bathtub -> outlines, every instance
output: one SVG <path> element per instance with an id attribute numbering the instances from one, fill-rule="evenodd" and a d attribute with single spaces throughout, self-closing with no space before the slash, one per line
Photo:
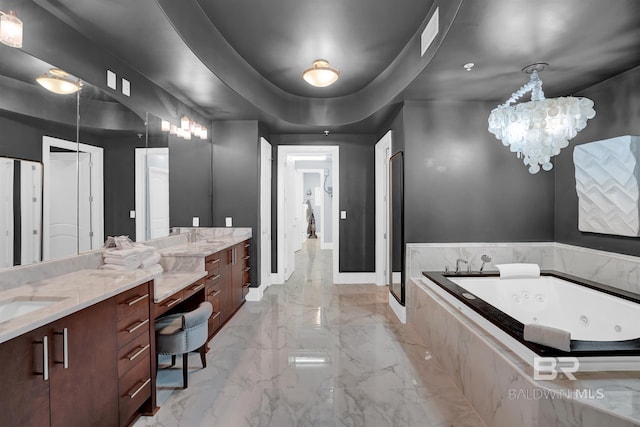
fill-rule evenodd
<path id="1" fill-rule="evenodd" d="M 533 367 L 535 357 L 577 357 L 581 371 L 599 371 L 640 370 L 640 296 L 557 272 L 544 272 L 539 278 L 501 279 L 495 274 L 479 275 L 455 275 L 424 271 L 424 283 L 453 307 L 504 344 Z M 524 324 L 535 323 L 571 331 L 571 352 L 566 352 L 523 340 Z"/>

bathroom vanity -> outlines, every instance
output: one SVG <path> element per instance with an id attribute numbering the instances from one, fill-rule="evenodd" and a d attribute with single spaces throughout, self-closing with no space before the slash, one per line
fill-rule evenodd
<path id="1" fill-rule="evenodd" d="M 214 310 L 209 321 L 209 337 L 213 336 L 243 303 L 250 284 L 249 266 L 250 230 L 247 234 L 225 237 L 214 242 L 184 242 L 159 248 L 166 272 L 156 277 L 143 270 L 113 271 L 85 268 L 41 280 L 33 280 L 0 292 L 0 356 L 3 386 L 0 390 L 0 408 L 3 425 L 40 426 L 77 425 L 108 426 L 129 426 L 142 414 L 153 414 L 157 409 L 155 394 L 155 378 L 156 366 L 154 325 L 156 317 L 175 312 L 186 311 L 206 300 L 212 303 Z M 57 260 L 55 264 L 80 262 L 72 257 L 66 260 Z M 47 268 L 46 262 L 34 268 Z M 102 258 L 99 252 L 92 262 Z"/>

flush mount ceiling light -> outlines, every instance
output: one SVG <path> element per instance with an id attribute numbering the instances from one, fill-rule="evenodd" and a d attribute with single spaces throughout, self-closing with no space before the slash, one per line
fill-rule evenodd
<path id="1" fill-rule="evenodd" d="M 78 80 L 73 80 L 68 73 L 60 69 L 52 68 L 45 74 L 36 78 L 37 82 L 46 89 L 57 94 L 71 94 L 80 90 L 83 84 Z"/>
<path id="2" fill-rule="evenodd" d="M 552 169 L 551 157 L 559 154 L 562 148 L 566 148 L 569 144 L 569 140 L 575 137 L 578 132 L 586 127 L 587 120 L 595 117 L 594 102 L 588 98 L 562 97 L 545 99 L 542 89 L 542 82 L 539 77 L 538 72 L 542 71 L 548 64 L 544 63 L 537 63 L 525 67 L 522 71 L 530 74 L 530 81 L 513 93 L 507 102 L 493 109 L 488 119 L 489 125 L 488 130 L 493 134 L 521 158 L 532 174 L 539 173 L 540 167 L 547 172 Z M 531 91 L 531 101 L 513 105 L 519 98 Z"/>
<path id="3" fill-rule="evenodd" d="M 0 11 L 0 42 L 8 46 L 16 48 L 21 48 L 23 39 L 23 24 L 14 11 L 11 10 L 7 13 Z"/>
<path id="4" fill-rule="evenodd" d="M 313 66 L 307 69 L 303 73 L 303 77 L 306 82 L 315 87 L 326 87 L 334 83 L 338 78 L 340 73 L 337 69 L 330 67 L 328 61 L 319 59 L 313 62 Z"/>

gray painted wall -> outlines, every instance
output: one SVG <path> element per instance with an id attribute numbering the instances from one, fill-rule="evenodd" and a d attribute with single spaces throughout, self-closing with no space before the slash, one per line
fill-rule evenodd
<path id="1" fill-rule="evenodd" d="M 416 102 L 405 102 L 402 118 L 404 137 L 399 133 L 394 133 L 394 147 L 405 147 L 405 242 L 490 242 L 513 241 L 553 241 L 554 173 L 531 175 L 521 161 L 487 131 L 487 118 L 494 104 L 475 102 Z"/>
<path id="2" fill-rule="evenodd" d="M 578 93 L 579 96 L 585 96 L 595 101 L 596 117 L 588 121 L 586 128 L 577 135 L 570 146 L 562 151 L 555 161 L 556 179 L 555 205 L 555 239 L 559 242 L 608 251 L 640 256 L 640 238 L 633 238 L 580 232 L 577 225 L 578 215 L 578 202 L 575 186 L 575 172 L 573 162 L 573 147 L 576 145 L 623 135 L 640 135 L 640 66 Z"/>
<path id="3" fill-rule="evenodd" d="M 258 254 L 257 246 L 259 242 L 259 177 L 260 158 L 259 153 L 259 126 L 257 121 L 225 121 L 213 122 L 212 127 L 213 155 L 212 206 L 214 227 L 225 227 L 225 217 L 232 217 L 234 227 L 251 227 L 253 236 L 251 248 L 251 282 L 253 287 L 259 283 Z"/>

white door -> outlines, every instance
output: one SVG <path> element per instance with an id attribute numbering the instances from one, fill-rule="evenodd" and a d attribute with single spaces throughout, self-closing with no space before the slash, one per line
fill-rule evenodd
<path id="1" fill-rule="evenodd" d="M 261 166 L 260 221 L 260 274 L 261 281 L 260 287 L 265 288 L 271 285 L 271 212 L 272 206 L 271 195 L 272 173 L 272 145 L 263 138 L 261 138 Z"/>
<path id="2" fill-rule="evenodd" d="M 377 184 L 376 187 L 376 279 L 376 284 L 381 285 L 389 284 L 388 270 L 390 261 L 389 252 L 389 241 L 388 241 L 389 229 L 389 161 L 391 154 L 391 147 L 392 135 L 390 130 L 380 140 L 376 145 L 375 150 L 375 157 L 376 167 L 375 171 Z"/>
<path id="3" fill-rule="evenodd" d="M 49 187 L 50 191 L 49 198 L 49 253 L 45 254 L 48 260 L 77 254 L 78 247 L 77 232 L 77 188 L 76 184 L 77 178 L 77 153 L 69 152 L 50 152 L 49 157 Z"/>
<path id="4" fill-rule="evenodd" d="M 14 159 L 1 158 L 0 161 L 0 268 L 10 267 L 13 266 L 14 233 L 13 220 L 13 191 Z"/>
<path id="5" fill-rule="evenodd" d="M 286 161 L 284 173 L 284 196 L 285 218 L 285 280 L 288 280 L 291 275 L 295 270 L 295 265 L 296 235 L 299 231 L 296 222 L 296 217 L 299 211 L 297 208 L 295 193 L 296 189 L 296 172 L 292 162 Z"/>
<path id="6" fill-rule="evenodd" d="M 148 186 L 149 207 L 148 211 L 150 231 L 150 238 L 166 237 L 169 233 L 169 170 L 164 168 L 154 167 L 148 167 L 149 187 Z"/>
<path id="7" fill-rule="evenodd" d="M 41 223 L 42 201 L 42 166 L 39 162 L 21 161 L 21 231 L 22 235 L 21 242 L 21 265 L 31 264 L 40 261 L 41 245 Z"/>
<path id="8" fill-rule="evenodd" d="M 92 183 L 92 157 L 90 153 L 80 152 L 78 156 L 79 166 L 78 199 L 78 251 L 82 252 L 97 248 L 93 246 L 93 214 L 94 208 L 93 204 Z"/>

